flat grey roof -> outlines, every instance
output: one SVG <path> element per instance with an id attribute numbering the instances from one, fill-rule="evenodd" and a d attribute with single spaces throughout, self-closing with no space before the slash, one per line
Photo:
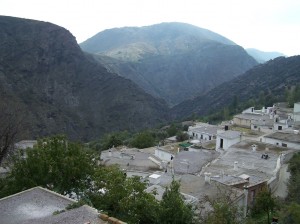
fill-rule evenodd
<path id="1" fill-rule="evenodd" d="M 189 130 L 190 132 L 201 133 L 205 133 L 213 135 L 216 135 L 217 133 L 218 128 L 217 126 L 209 125 L 202 125 L 204 126 L 200 126 L 192 128 Z"/>
<path id="2" fill-rule="evenodd" d="M 78 208 L 66 211 L 57 215 L 53 215 L 54 212 L 63 210 L 70 204 L 74 203 L 76 201 L 41 187 L 35 187 L 16 194 L 0 199 L 0 223 L 7 224 L 40 224 L 61 223 L 70 224 L 76 223 L 80 224 L 88 222 L 92 224 L 97 224 L 102 223 L 98 217 L 98 212 L 94 209 L 88 206 L 82 206 Z"/>
<path id="3" fill-rule="evenodd" d="M 183 174 L 186 173 L 196 173 L 200 172 L 203 166 L 204 166 L 211 161 L 219 156 L 219 152 L 218 152 L 214 150 L 209 150 L 199 149 L 199 151 L 198 152 L 186 151 L 182 151 L 177 154 L 174 158 L 174 169 L 175 173 Z"/>
<path id="4" fill-rule="evenodd" d="M 246 113 L 244 114 L 239 114 L 234 116 L 234 118 L 237 118 L 249 120 L 265 120 L 269 119 L 269 116 L 268 115 L 254 114 Z"/>
<path id="5" fill-rule="evenodd" d="M 243 190 L 242 190 L 235 188 L 230 187 L 218 182 L 211 180 L 210 184 L 206 183 L 205 180 L 204 175 L 199 176 L 188 174 L 183 174 L 185 175 L 181 175 L 180 184 L 181 186 L 180 191 L 183 193 L 188 194 L 199 199 L 202 203 L 201 205 L 205 207 L 209 207 L 209 205 L 203 201 L 207 195 L 210 199 L 214 199 L 220 196 L 220 194 L 221 194 L 225 192 L 233 192 L 235 193 L 231 195 L 233 200 L 234 200 L 239 197 L 243 194 Z"/>
<path id="6" fill-rule="evenodd" d="M 241 132 L 238 131 L 228 130 L 220 133 L 218 133 L 218 136 L 225 138 L 229 138 L 232 139 L 237 138 L 241 136 Z"/>
<path id="7" fill-rule="evenodd" d="M 265 136 L 265 137 L 275 139 L 291 142 L 296 143 L 300 143 L 300 134 L 296 134 L 289 132 L 276 132 Z"/>
<path id="8" fill-rule="evenodd" d="M 103 151 L 102 150 L 101 155 L 102 163 L 105 165 L 110 165 L 117 164 L 123 169 L 131 170 L 148 171 L 149 169 L 153 170 L 158 169 L 158 165 L 154 164 L 151 160 L 147 159 L 151 156 L 153 157 L 154 152 L 153 150 L 153 154 L 151 154 L 147 152 L 143 152 L 142 150 L 134 149 L 126 149 L 128 148 L 120 150 L 114 149 Z M 108 151 L 111 151 L 111 155 L 110 157 L 110 152 Z"/>
<path id="9" fill-rule="evenodd" d="M 208 166 L 204 168 L 202 172 L 208 172 L 212 174 L 212 176 L 220 176 L 224 175 L 239 176 L 243 174 L 250 176 L 250 181 L 259 182 L 270 179 L 274 175 L 274 171 L 276 167 L 278 158 L 282 152 L 277 148 L 271 148 L 270 145 L 259 142 L 251 141 L 243 141 L 239 143 L 232 146 L 221 156 L 215 160 Z M 257 147 L 257 151 L 253 151 L 251 145 L 256 143 Z M 261 155 L 266 153 L 269 155 L 268 159 L 263 159 Z M 238 168 L 234 170 L 234 162 L 238 162 Z M 270 150 L 266 150 L 267 147 Z"/>

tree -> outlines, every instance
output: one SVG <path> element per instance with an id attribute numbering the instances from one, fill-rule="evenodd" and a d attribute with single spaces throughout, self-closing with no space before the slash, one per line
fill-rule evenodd
<path id="1" fill-rule="evenodd" d="M 213 212 L 210 212 L 206 218 L 205 223 L 210 224 L 234 224 L 241 223 L 237 217 L 237 212 L 238 208 L 235 206 L 229 203 L 227 202 L 229 201 L 220 201 L 216 202 L 216 201 L 212 204 Z"/>
<path id="2" fill-rule="evenodd" d="M 213 198 L 207 197 L 205 197 L 203 202 L 202 203 L 202 204 L 206 204 L 213 209 L 209 211 L 205 211 L 204 210 L 205 214 L 203 214 L 201 218 L 204 224 L 234 224 L 245 223 L 245 220 L 243 218 L 243 214 L 242 209 L 232 202 L 232 198 L 235 198 L 235 192 L 230 189 L 224 189 L 218 188 L 218 190 L 216 194 L 215 194 Z"/>
<path id="3" fill-rule="evenodd" d="M 294 106 L 294 103 L 300 101 L 300 86 L 298 83 L 298 85 L 290 87 L 290 89 L 286 89 L 285 95 L 286 101 L 287 101 L 289 106 L 292 107 Z"/>
<path id="4" fill-rule="evenodd" d="M 138 133 L 134 138 L 131 143 L 132 146 L 138 148 L 145 148 L 154 146 L 155 142 L 155 140 L 151 133 L 146 131 L 147 132 Z"/>
<path id="5" fill-rule="evenodd" d="M 123 142 L 119 135 L 114 133 L 113 134 L 109 134 L 104 137 L 102 141 L 102 150 L 104 150 L 114 147 L 116 147 L 123 144 Z"/>
<path id="6" fill-rule="evenodd" d="M 178 130 L 178 128 L 175 124 L 171 124 L 171 125 L 167 130 L 168 136 L 170 137 L 175 136 Z"/>
<path id="7" fill-rule="evenodd" d="M 292 201 L 297 203 L 300 204 L 300 153 L 295 153 L 292 158 L 289 162 L 289 164 L 288 168 L 291 175 L 290 176 L 288 184 L 288 197 L 289 201 Z"/>
<path id="8" fill-rule="evenodd" d="M 21 128 L 23 124 L 23 120 L 19 108 L 9 104 L 1 103 L 0 104 L 0 165 L 2 165 L 4 159 L 9 153 L 9 152 L 13 150 L 15 141 L 20 133 Z"/>
<path id="9" fill-rule="evenodd" d="M 270 191 L 266 188 L 263 189 L 263 190 L 258 193 L 255 199 L 254 208 L 253 206 L 252 213 L 254 215 L 261 214 L 263 211 L 266 216 L 267 214 L 267 223 L 270 224 L 270 214 L 274 212 L 274 209 L 276 205 L 276 203 L 275 199 L 272 195 Z"/>
<path id="10" fill-rule="evenodd" d="M 291 159 L 290 159 L 288 168 L 290 173 L 290 176 L 288 184 L 288 195 L 287 200 L 288 204 L 281 210 L 280 214 L 280 223 L 291 223 L 291 224 L 295 223 L 300 223 L 300 171 L 300 153 L 295 153 Z"/>
<path id="11" fill-rule="evenodd" d="M 176 135 L 176 140 L 180 142 L 184 141 L 189 139 L 189 135 L 187 133 L 180 131 L 178 131 Z"/>
<path id="12" fill-rule="evenodd" d="M 237 95 L 234 95 L 232 102 L 229 107 L 229 111 L 231 111 L 231 113 L 235 114 L 238 110 L 239 103 L 239 99 Z"/>
<path id="13" fill-rule="evenodd" d="M 37 145 L 32 149 L 26 149 L 26 159 L 21 156 L 16 157 L 10 174 L 7 178 L 8 186 L 13 193 L 27 189 L 36 186 L 41 186 L 49 188 L 59 193 L 66 194 L 72 192 L 79 193 L 85 189 L 89 183 L 89 179 L 93 172 L 93 164 L 92 157 L 84 150 L 81 144 L 69 142 L 64 136 L 56 136 L 51 138 L 39 139 Z"/>
<path id="14" fill-rule="evenodd" d="M 224 107 L 223 112 L 223 119 L 225 120 L 229 120 L 230 118 L 230 112 L 228 108 L 229 107 Z"/>
<path id="15" fill-rule="evenodd" d="M 147 184 L 141 181 L 140 177 L 134 176 L 136 177 L 127 178 L 121 170 L 116 166 L 112 166 L 108 167 L 101 167 L 95 172 L 94 181 L 94 188 L 89 191 L 87 195 L 95 208 L 106 211 L 110 215 L 117 217 L 129 223 L 158 223 L 159 203 L 152 194 L 145 192 Z"/>
<path id="16" fill-rule="evenodd" d="M 280 223 L 285 224 L 287 223 L 290 224 L 299 224 L 300 222 L 300 205 L 294 202 L 292 202 L 292 203 L 285 207 L 285 209 L 283 209 L 279 224 Z"/>
<path id="17" fill-rule="evenodd" d="M 187 204 L 185 204 L 183 197 L 180 193 L 179 188 L 180 190 L 180 184 L 174 180 L 173 180 L 170 186 L 171 187 L 166 188 L 166 189 L 163 195 L 161 203 L 161 209 L 160 214 L 159 223 L 166 224 L 188 224 L 193 223 L 195 222 L 194 217 L 195 216 L 194 211 L 191 205 Z"/>

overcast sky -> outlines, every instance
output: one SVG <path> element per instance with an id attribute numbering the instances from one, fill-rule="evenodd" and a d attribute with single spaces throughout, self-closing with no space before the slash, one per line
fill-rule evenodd
<path id="1" fill-rule="evenodd" d="M 40 0 L 0 0 L 0 14 L 5 15 L 32 19 L 50 22 L 61 26 L 69 30 L 76 38 L 79 44 L 80 43 L 99 32 L 109 28 L 129 26 L 144 26 L 164 22 L 183 22 L 205 28 L 220 34 L 226 37 L 245 48 L 254 48 L 265 51 L 277 51 L 285 54 L 289 56 L 300 54 L 300 0 L 147 0 L 75 0 L 50 0 L 46 1 Z"/>

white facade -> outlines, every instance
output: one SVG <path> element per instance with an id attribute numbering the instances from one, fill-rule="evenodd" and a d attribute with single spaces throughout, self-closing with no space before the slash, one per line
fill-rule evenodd
<path id="1" fill-rule="evenodd" d="M 251 130 L 258 131 L 268 134 L 273 132 L 273 127 L 267 126 L 268 125 L 263 125 L 251 124 Z"/>
<path id="2" fill-rule="evenodd" d="M 300 122 L 300 102 L 296 103 L 294 105 L 294 121 L 296 122 Z"/>
<path id="3" fill-rule="evenodd" d="M 227 150 L 229 147 L 235 144 L 240 142 L 241 140 L 241 133 L 237 131 L 233 131 L 229 130 L 227 131 L 223 131 L 217 134 L 216 146 L 216 150 L 221 149 Z"/>
<path id="4" fill-rule="evenodd" d="M 268 108 L 262 107 L 262 109 L 260 110 L 255 110 L 254 107 L 251 107 L 247 109 L 242 112 L 242 114 L 272 114 L 274 110 L 274 107 L 266 107 Z"/>
<path id="5" fill-rule="evenodd" d="M 284 147 L 292 149 L 300 150 L 300 143 L 290 142 L 285 140 L 270 138 L 266 136 L 263 138 L 263 142 L 267 144 L 270 144 L 275 145 L 280 147 Z M 299 135 L 299 139 L 300 139 L 300 135 L 298 134 Z"/>
<path id="6" fill-rule="evenodd" d="M 283 121 L 284 122 L 275 122 L 274 125 L 274 130 L 277 131 L 283 130 L 289 128 L 289 127 L 288 123 Z"/>
<path id="7" fill-rule="evenodd" d="M 155 156 L 159 158 L 163 161 L 167 161 L 167 162 L 171 161 L 171 157 L 173 156 L 174 158 L 174 155 L 170 152 L 168 152 L 159 148 L 156 148 L 155 151 Z"/>
<path id="8" fill-rule="evenodd" d="M 37 141 L 35 140 L 23 140 L 17 143 L 15 143 L 15 147 L 18 149 L 22 149 L 33 148 L 33 146 L 37 144 Z"/>
<path id="9" fill-rule="evenodd" d="M 218 127 L 213 125 L 203 124 L 205 125 L 201 125 L 194 127 L 189 127 L 188 134 L 191 140 L 192 139 L 196 139 L 202 141 L 200 142 L 209 141 L 215 139 L 216 139 L 217 129 Z"/>

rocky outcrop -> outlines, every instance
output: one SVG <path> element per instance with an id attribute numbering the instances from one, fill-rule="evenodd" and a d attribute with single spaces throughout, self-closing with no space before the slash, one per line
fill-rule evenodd
<path id="1" fill-rule="evenodd" d="M 115 74 L 110 73 L 89 55 L 82 52 L 75 39 L 70 32 L 61 27 L 48 23 L 37 21 L 1 16 L 0 21 L 0 95 L 2 102 L 6 101 L 22 107 L 27 126 L 29 137 L 33 138 L 55 134 L 66 134 L 73 139 L 91 140 L 98 137 L 107 132 L 122 130 L 136 130 L 152 126 L 167 120 L 168 109 L 165 102 L 157 99 L 147 94 L 134 83 Z"/>

